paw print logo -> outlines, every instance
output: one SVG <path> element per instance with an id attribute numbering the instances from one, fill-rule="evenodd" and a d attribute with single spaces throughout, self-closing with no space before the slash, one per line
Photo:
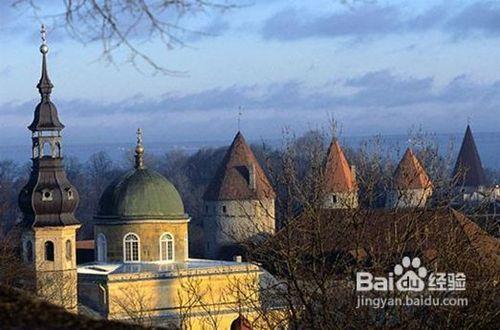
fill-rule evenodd
<path id="1" fill-rule="evenodd" d="M 420 258 L 416 257 L 411 260 L 409 257 L 404 257 L 401 264 L 397 264 L 394 268 L 394 274 L 401 277 L 396 281 L 396 288 L 400 291 L 423 291 L 425 287 L 425 283 L 423 280 L 427 275 L 427 270 L 425 267 L 421 266 L 421 262 Z"/>

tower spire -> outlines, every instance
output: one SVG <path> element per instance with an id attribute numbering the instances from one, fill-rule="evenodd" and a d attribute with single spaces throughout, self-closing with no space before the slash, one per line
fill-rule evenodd
<path id="1" fill-rule="evenodd" d="M 144 167 L 144 163 L 143 159 L 144 151 L 143 143 L 142 130 L 141 128 L 138 128 L 136 133 L 137 135 L 137 142 L 135 150 L 135 168 L 138 169 L 143 169 Z"/>
<path id="2" fill-rule="evenodd" d="M 53 86 L 49 78 L 47 70 L 47 64 L 46 55 L 49 50 L 46 40 L 46 30 L 44 25 L 42 24 L 40 32 L 41 36 L 42 43 L 40 47 L 40 51 L 42 54 L 42 68 L 41 77 L 38 84 L 37 83 L 37 87 L 43 100 L 49 99 Z"/>
<path id="3" fill-rule="evenodd" d="M 241 120 L 242 112 L 242 108 L 240 105 L 238 108 L 238 132 L 242 131 L 241 130 Z"/>

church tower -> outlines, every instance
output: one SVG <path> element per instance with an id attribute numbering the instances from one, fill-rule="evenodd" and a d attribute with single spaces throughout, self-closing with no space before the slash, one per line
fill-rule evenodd
<path id="1" fill-rule="evenodd" d="M 275 193 L 270 183 L 242 134 L 238 132 L 231 145 L 227 151 L 221 164 L 203 196 L 204 202 L 204 216 L 203 225 L 205 237 L 205 256 L 209 258 L 229 258 L 240 252 L 239 242 L 257 238 L 263 234 L 273 234 L 275 230 Z"/>
<path id="2" fill-rule="evenodd" d="M 342 149 L 337 139 L 333 138 L 328 151 L 324 171 L 324 191 L 325 197 L 324 208 L 331 209 L 350 209 L 358 207 L 358 202 L 357 187 L 354 167 L 349 165 Z"/>
<path id="3" fill-rule="evenodd" d="M 474 139 L 470 126 L 468 124 L 455 166 L 452 179 L 454 180 L 456 186 L 460 192 L 462 201 L 472 201 L 481 199 L 482 193 L 484 193 L 486 184 L 486 178 L 479 155 Z"/>
<path id="4" fill-rule="evenodd" d="M 424 208 L 428 199 L 432 194 L 432 183 L 420 161 L 416 157 L 411 148 L 408 148 L 396 169 L 393 180 L 393 189 L 389 192 L 386 204 L 388 208 Z"/>
<path id="5" fill-rule="evenodd" d="M 45 29 L 42 25 L 42 44 L 39 50 L 42 54 L 42 64 L 41 77 L 37 87 L 41 96 L 41 100 L 35 110 L 33 122 L 28 127 L 32 134 L 32 169 L 28 183 L 24 186 L 19 195 L 19 205 L 23 215 L 21 224 L 22 228 L 22 251 L 25 262 L 31 266 L 35 275 L 35 287 L 38 294 L 50 302 L 61 306 L 71 311 L 77 311 L 77 279 L 75 242 L 76 238 L 76 231 L 81 225 L 74 215 L 79 199 L 78 192 L 66 177 L 61 150 L 62 144 L 61 132 L 65 126 L 59 121 L 56 107 L 51 100 L 51 94 L 53 86 L 48 76 L 47 63 L 48 48 L 45 38 Z"/>

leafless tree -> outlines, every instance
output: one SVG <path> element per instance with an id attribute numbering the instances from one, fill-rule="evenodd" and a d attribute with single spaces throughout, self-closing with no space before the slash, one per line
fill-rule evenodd
<path id="1" fill-rule="evenodd" d="M 156 73 L 178 76 L 183 74 L 183 72 L 167 68 L 152 55 L 144 45 L 148 42 L 154 40 L 160 40 L 167 50 L 186 46 L 185 40 L 192 34 L 208 34 L 202 31 L 190 29 L 182 19 L 187 16 L 215 10 L 222 12 L 241 6 L 232 1 L 226 0 L 159 0 L 78 0 L 60 1 L 57 10 L 52 7 L 42 8 L 43 4 L 37 0 L 10 0 L 13 7 L 29 10 L 40 20 L 46 21 L 50 20 L 53 27 L 58 28 L 63 28 L 76 40 L 84 44 L 100 42 L 102 49 L 102 58 L 109 63 L 115 64 L 120 57 L 117 53 L 124 48 L 128 53 L 128 61 L 138 69 L 144 64 Z"/>
<path id="2" fill-rule="evenodd" d="M 500 243 L 463 215 L 451 209 L 451 202 L 457 193 L 456 182 L 451 178 L 450 155 L 439 156 L 431 140 L 422 145 L 414 145 L 419 158 L 428 166 L 427 173 L 433 181 L 433 189 L 440 193 L 439 202 L 430 199 L 418 208 L 385 208 L 384 195 L 392 188 L 391 181 L 395 169 L 393 157 L 381 149 L 382 144 L 375 139 L 365 145 L 351 160 L 356 166 L 361 203 L 359 208 L 339 210 L 324 210 L 323 174 L 319 167 L 325 151 L 320 148 L 310 148 L 306 163 L 310 167 L 299 172 L 301 159 L 296 158 L 293 138 L 284 143 L 281 155 L 281 168 L 270 171 L 274 184 L 280 191 L 277 203 L 282 229 L 265 243 L 248 241 L 242 242 L 247 252 L 246 258 L 261 265 L 272 273 L 283 290 L 272 289 L 268 293 L 270 299 L 286 313 L 291 328 L 323 329 L 372 326 L 389 327 L 405 326 L 411 328 L 462 325 L 485 327 L 492 326 L 500 313 L 492 305 L 499 293 L 498 280 Z M 462 271 L 467 274 L 466 306 L 446 306 L 416 307 L 394 306 L 377 309 L 369 307 L 356 308 L 355 274 L 359 271 L 368 271 L 379 276 L 386 276 L 404 256 L 420 257 L 429 271 Z M 437 298 L 457 297 L 454 292 L 426 292 Z M 387 292 L 382 297 L 402 297 L 403 293 Z M 263 317 L 267 313 L 262 307 L 254 306 Z M 372 296 L 381 295 L 376 291 Z M 260 293 L 265 296 L 266 289 Z"/>

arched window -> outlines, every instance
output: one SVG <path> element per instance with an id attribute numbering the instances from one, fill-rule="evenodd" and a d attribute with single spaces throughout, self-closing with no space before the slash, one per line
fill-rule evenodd
<path id="1" fill-rule="evenodd" d="M 48 261 L 54 261 L 54 243 L 51 241 L 46 241 L 45 244 L 45 260 Z"/>
<path id="2" fill-rule="evenodd" d="M 65 244 L 66 252 L 66 258 L 69 262 L 72 258 L 72 247 L 71 240 L 68 239 Z"/>
<path id="3" fill-rule="evenodd" d="M 140 260 L 140 243 L 139 236 L 133 233 L 129 233 L 124 236 L 124 262 L 139 262 Z"/>
<path id="4" fill-rule="evenodd" d="M 100 262 L 106 262 L 107 256 L 107 245 L 106 238 L 104 234 L 100 233 L 97 238 L 97 261 Z"/>
<path id="5" fill-rule="evenodd" d="M 47 156 L 51 156 L 52 154 L 51 146 L 49 142 L 43 142 L 42 145 L 42 147 L 40 155 L 42 157 Z"/>
<path id="6" fill-rule="evenodd" d="M 160 238 L 160 260 L 163 261 L 173 261 L 174 259 L 174 240 L 173 236 L 169 233 L 164 233 Z"/>

